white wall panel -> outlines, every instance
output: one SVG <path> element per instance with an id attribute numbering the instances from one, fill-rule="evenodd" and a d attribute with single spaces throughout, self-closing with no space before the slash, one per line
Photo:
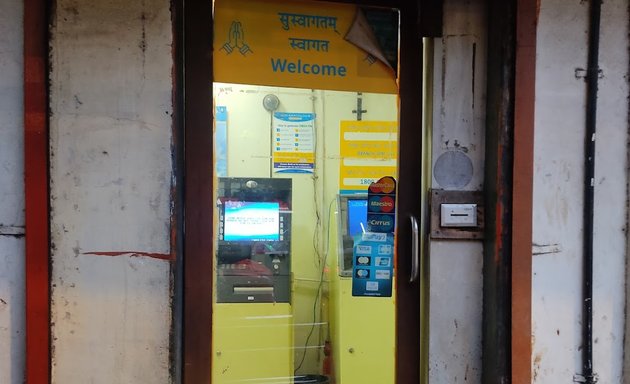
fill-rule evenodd
<path id="1" fill-rule="evenodd" d="M 558 0 L 542 0 L 538 31 L 534 170 L 533 285 L 532 309 L 533 321 L 533 382 L 538 383 L 570 382 L 575 374 L 581 372 L 582 252 L 583 224 L 582 220 L 586 83 L 575 77 L 575 68 L 586 68 L 589 2 L 569 2 Z M 626 0 L 604 1 L 602 8 L 602 29 L 600 53 L 600 67 L 603 71 L 598 99 L 597 146 L 595 177 L 594 290 L 594 369 L 601 383 L 621 383 L 624 314 L 625 254 L 628 108 L 628 13 Z"/>
<path id="2" fill-rule="evenodd" d="M 59 0 L 56 5 L 51 36 L 51 154 L 52 310 L 52 383 L 169 383 L 169 341 L 171 321 L 170 264 L 167 260 L 170 256 L 170 221 L 172 178 L 172 31 L 170 5 L 168 0 L 122 1 Z"/>
<path id="3" fill-rule="evenodd" d="M 24 212 L 23 153 L 23 54 L 22 15 L 23 7 L 22 0 L 5 0 L 0 3 L 0 383 L 19 384 L 23 382 L 25 342 L 24 335 Z"/>
<path id="4" fill-rule="evenodd" d="M 484 1 L 447 0 L 444 6 L 444 33 L 442 38 L 435 39 L 433 67 L 433 112 L 432 151 L 433 177 L 431 187 L 436 189 L 477 191 L 483 189 L 485 144 L 486 72 L 486 13 Z M 429 245 L 430 272 L 429 355 L 429 380 L 430 384 L 481 383 L 483 278 L 483 241 L 450 240 L 432 240 Z M 471 171 L 465 180 L 459 178 L 463 177 L 461 165 L 446 162 L 447 173 L 456 178 L 447 178 L 446 183 L 436 177 L 440 170 L 440 157 L 449 153 L 456 153 L 461 158 L 468 157 Z"/>

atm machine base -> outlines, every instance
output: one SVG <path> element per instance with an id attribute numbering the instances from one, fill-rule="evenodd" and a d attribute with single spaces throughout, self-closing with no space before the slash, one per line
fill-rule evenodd
<path id="1" fill-rule="evenodd" d="M 281 382 L 291 383 L 293 374 L 293 329 L 292 310 L 289 303 L 217 303 L 214 307 L 213 338 L 213 349 L 215 353 L 212 364 L 212 383 L 216 384 L 244 382 L 270 383 Z"/>

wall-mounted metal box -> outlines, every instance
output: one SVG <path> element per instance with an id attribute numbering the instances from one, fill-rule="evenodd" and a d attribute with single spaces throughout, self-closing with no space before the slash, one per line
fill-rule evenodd
<path id="1" fill-rule="evenodd" d="M 430 237 L 436 239 L 463 239 L 474 240 L 483 238 L 484 222 L 483 195 L 481 191 L 457 191 L 433 189 L 430 194 L 431 198 L 431 224 Z"/>

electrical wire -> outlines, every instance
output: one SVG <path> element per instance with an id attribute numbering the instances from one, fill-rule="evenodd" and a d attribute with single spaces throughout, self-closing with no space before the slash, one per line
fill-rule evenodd
<path id="1" fill-rule="evenodd" d="M 318 194 L 318 187 L 317 182 L 319 178 L 318 173 L 320 166 L 319 161 L 317 161 L 318 143 L 317 133 L 318 135 L 317 124 L 319 119 L 314 118 L 313 120 L 312 135 L 314 159 L 312 179 L 313 183 L 313 201 L 316 219 L 315 228 L 313 235 L 312 242 L 314 253 L 314 265 L 317 269 L 321 264 L 321 259 L 319 250 L 320 246 L 321 218 L 318 202 L 319 199 Z M 315 90 L 311 88 L 311 109 L 314 116 L 317 116 Z"/>
<path id="2" fill-rule="evenodd" d="M 314 299 L 313 308 L 313 319 L 310 330 L 305 341 L 303 350 L 300 362 L 294 370 L 294 376 L 302 366 L 304 362 L 306 355 L 308 344 L 314 332 L 315 327 L 317 318 L 317 305 L 319 301 L 323 285 L 327 259 L 330 251 L 330 234 L 331 226 L 329 225 L 326 234 L 326 251 L 324 254 L 324 258 L 321 265 L 321 270 L 320 277 L 316 294 Z M 331 212 L 333 207 L 337 200 L 333 199 L 329 204 L 328 215 L 328 221 L 330 225 L 330 220 L 332 216 Z"/>
<path id="3" fill-rule="evenodd" d="M 319 250 L 320 246 L 319 240 L 320 236 L 319 235 L 321 227 L 321 219 L 320 210 L 318 209 L 318 205 L 317 182 L 318 176 L 314 173 L 312 177 L 313 182 L 314 198 L 314 207 L 316 219 L 315 226 L 313 233 L 312 243 L 314 254 L 315 267 L 321 266 L 321 259 Z"/>

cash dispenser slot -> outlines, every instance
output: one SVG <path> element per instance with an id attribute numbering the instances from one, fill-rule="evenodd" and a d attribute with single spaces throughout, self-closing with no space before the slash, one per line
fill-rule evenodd
<path id="1" fill-rule="evenodd" d="M 253 295 L 262 294 L 273 295 L 274 291 L 274 287 L 270 286 L 265 287 L 259 286 L 233 286 L 233 294 L 248 295 Z"/>

